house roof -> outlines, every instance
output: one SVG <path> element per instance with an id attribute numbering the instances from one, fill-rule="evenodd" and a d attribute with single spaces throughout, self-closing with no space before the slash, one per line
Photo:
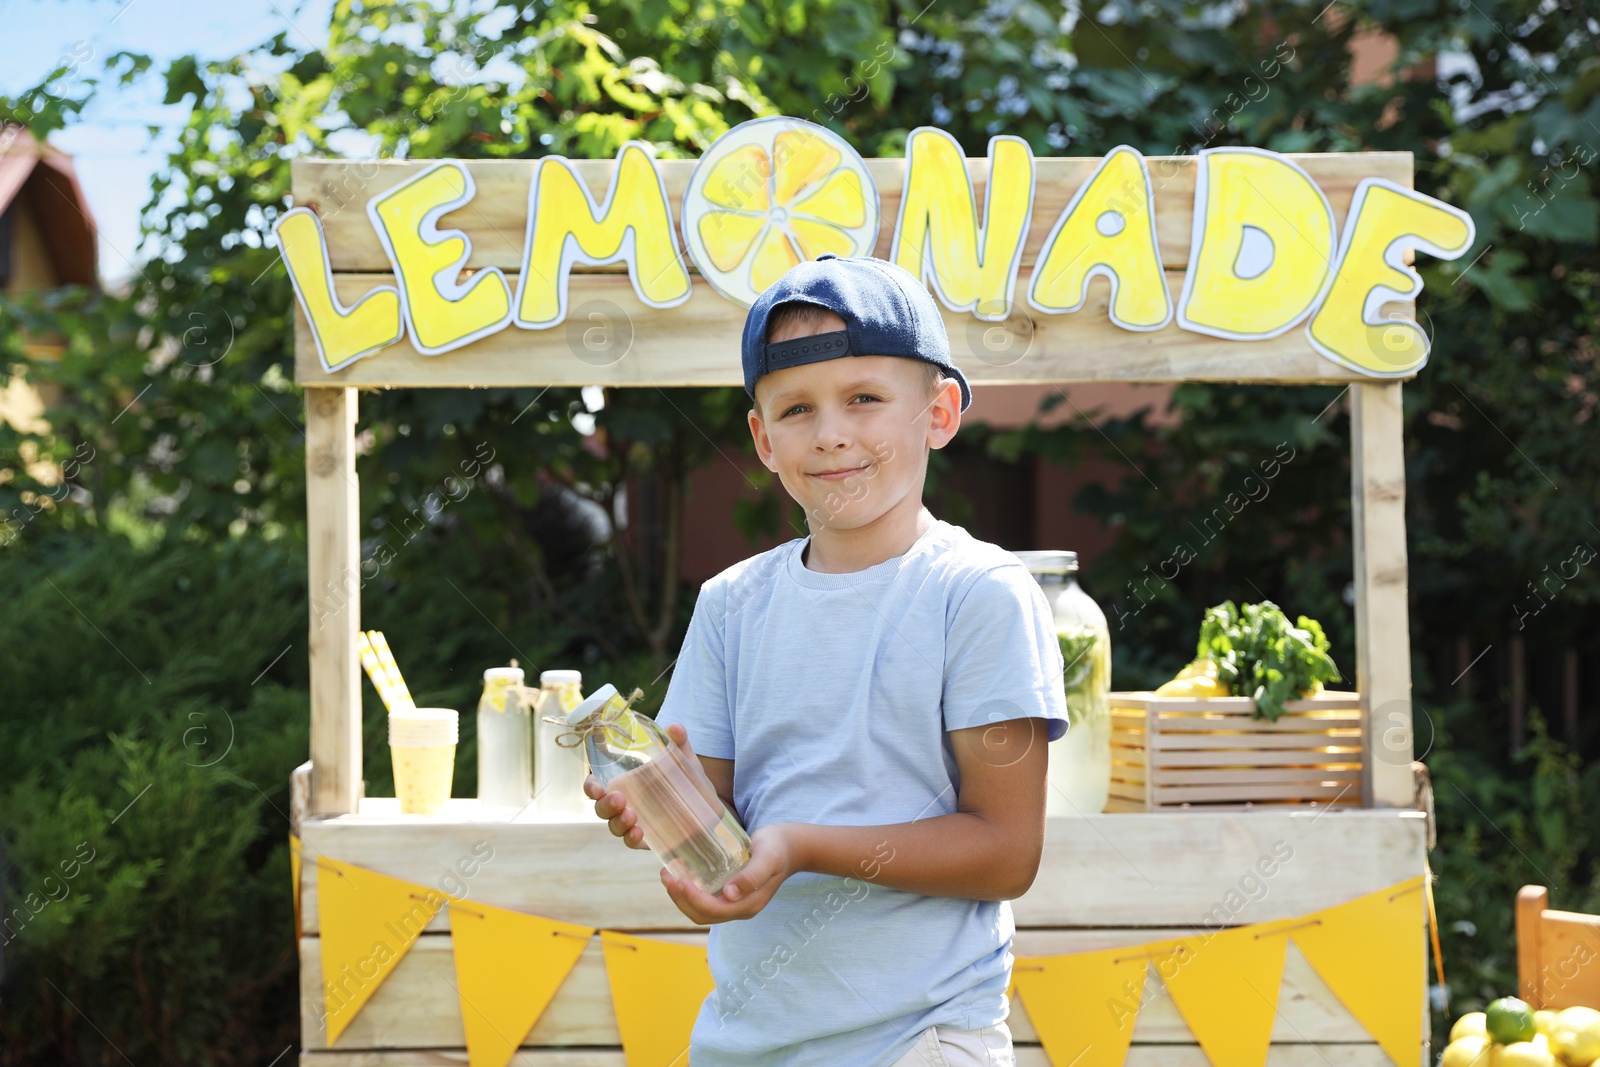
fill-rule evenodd
<path id="1" fill-rule="evenodd" d="M 27 128 L 13 124 L 0 124 L 0 213 L 26 189 L 61 284 L 98 285 L 96 227 L 70 157 L 34 136 Z"/>

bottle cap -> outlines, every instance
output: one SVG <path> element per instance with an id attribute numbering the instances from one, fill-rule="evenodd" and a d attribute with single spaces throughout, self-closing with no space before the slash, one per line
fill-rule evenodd
<path id="1" fill-rule="evenodd" d="M 541 686 L 563 685 L 570 684 L 581 684 L 582 678 L 581 672 L 577 670 L 557 669 L 541 671 L 540 678 Z"/>
<path id="2" fill-rule="evenodd" d="M 484 684 L 495 682 L 509 683 L 519 685 L 523 684 L 524 672 L 520 667 L 497 667 L 484 670 Z"/>
<path id="3" fill-rule="evenodd" d="M 569 725 L 576 725 L 600 711 L 608 701 L 618 695 L 615 685 L 606 683 L 589 695 L 566 716 L 565 721 Z"/>

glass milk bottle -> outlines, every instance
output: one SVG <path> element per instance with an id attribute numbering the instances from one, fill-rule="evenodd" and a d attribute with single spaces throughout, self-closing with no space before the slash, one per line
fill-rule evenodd
<path id="1" fill-rule="evenodd" d="M 1103 812 L 1108 799 L 1111 770 L 1111 725 L 1109 704 L 1111 652 L 1108 623 L 1101 609 L 1077 584 L 1077 553 L 1068 551 L 1016 552 L 1040 583 L 1051 605 L 1065 668 L 1063 679 L 1070 727 L 1064 736 L 1049 746 L 1047 816 Z"/>
<path id="2" fill-rule="evenodd" d="M 562 720 L 581 703 L 581 672 L 574 670 L 547 670 L 540 673 L 540 687 L 535 710 L 534 779 L 535 790 L 534 811 L 540 818 L 556 820 L 578 820 L 593 817 L 593 803 L 582 790 L 586 771 L 583 761 L 573 759 L 571 753 L 563 751 L 555 738 L 568 730 L 564 724 L 547 720 Z"/>
<path id="3" fill-rule="evenodd" d="M 635 812 L 646 844 L 675 878 L 690 880 L 706 893 L 715 894 L 750 860 L 750 838 L 718 797 L 695 757 L 683 754 L 654 721 L 633 712 L 611 684 L 605 684 L 566 716 L 566 730 L 561 739 L 563 747 L 582 745 L 590 770 L 606 789 L 621 792 Z"/>
<path id="4" fill-rule="evenodd" d="M 491 808 L 522 809 L 532 800 L 532 738 L 530 710 L 518 694 L 525 673 L 518 667 L 490 668 L 484 672 L 484 686 L 477 710 L 478 744 L 478 797 L 481 805 Z"/>

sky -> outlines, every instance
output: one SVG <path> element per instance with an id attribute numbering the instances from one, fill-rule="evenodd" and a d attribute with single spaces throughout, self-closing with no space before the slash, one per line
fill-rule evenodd
<path id="1" fill-rule="evenodd" d="M 127 88 L 102 85 L 79 119 L 51 135 L 49 142 L 72 156 L 99 235 L 99 267 L 103 283 L 114 286 L 135 272 L 133 265 L 147 258 L 138 247 L 138 215 L 149 194 L 150 181 L 174 145 L 186 111 L 181 105 L 163 106 L 161 72 L 168 60 L 191 52 L 206 60 L 236 55 L 288 29 L 291 41 L 306 49 L 324 42 L 333 0 L 0 0 L 6 31 L 0 38 L 0 93 L 11 95 L 39 83 L 57 64 L 79 61 L 79 76 L 100 76 L 106 59 L 120 51 L 143 52 L 154 59 L 152 74 Z M 147 127 L 161 128 L 153 139 Z"/>

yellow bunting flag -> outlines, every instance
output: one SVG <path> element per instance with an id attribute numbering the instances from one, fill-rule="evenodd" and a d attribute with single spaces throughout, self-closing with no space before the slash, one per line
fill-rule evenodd
<path id="1" fill-rule="evenodd" d="M 579 959 L 596 930 L 474 902 L 467 904 L 450 903 L 452 946 L 470 1067 L 505 1067 Z"/>
<path id="2" fill-rule="evenodd" d="M 1015 984 L 1052 1067 L 1121 1067 L 1126 1059 L 1144 989 L 1147 966 L 1151 959 L 1146 945 L 1100 951 L 1017 959 L 1013 970 Z"/>
<path id="3" fill-rule="evenodd" d="M 360 867 L 324 858 L 317 858 L 319 923 L 321 932 L 321 957 L 328 1046 L 332 1046 L 424 929 L 447 898 L 440 892 Z"/>
<path id="4" fill-rule="evenodd" d="M 1286 933 L 1267 924 L 1257 924 L 1145 947 L 1155 956 L 1157 973 L 1213 1067 L 1264 1067 L 1272 1037 L 1287 944 Z M 1170 947 L 1172 952 L 1153 951 Z"/>
<path id="5" fill-rule="evenodd" d="M 641 938 L 602 930 L 601 936 L 612 999 L 628 1067 L 687 1067 L 690 1036 L 703 1000 L 715 989 L 704 946 Z"/>
<path id="6" fill-rule="evenodd" d="M 302 930 L 301 905 L 302 843 L 298 836 L 292 833 L 289 836 L 289 849 L 292 884 L 295 935 L 298 942 Z"/>
<path id="7" fill-rule="evenodd" d="M 1423 876 L 1419 876 L 1340 905 L 1309 914 L 1291 928 L 1289 932 L 1314 970 L 1396 1064 L 1413 1065 L 1420 1054 L 1426 977 L 1423 934 Z"/>

